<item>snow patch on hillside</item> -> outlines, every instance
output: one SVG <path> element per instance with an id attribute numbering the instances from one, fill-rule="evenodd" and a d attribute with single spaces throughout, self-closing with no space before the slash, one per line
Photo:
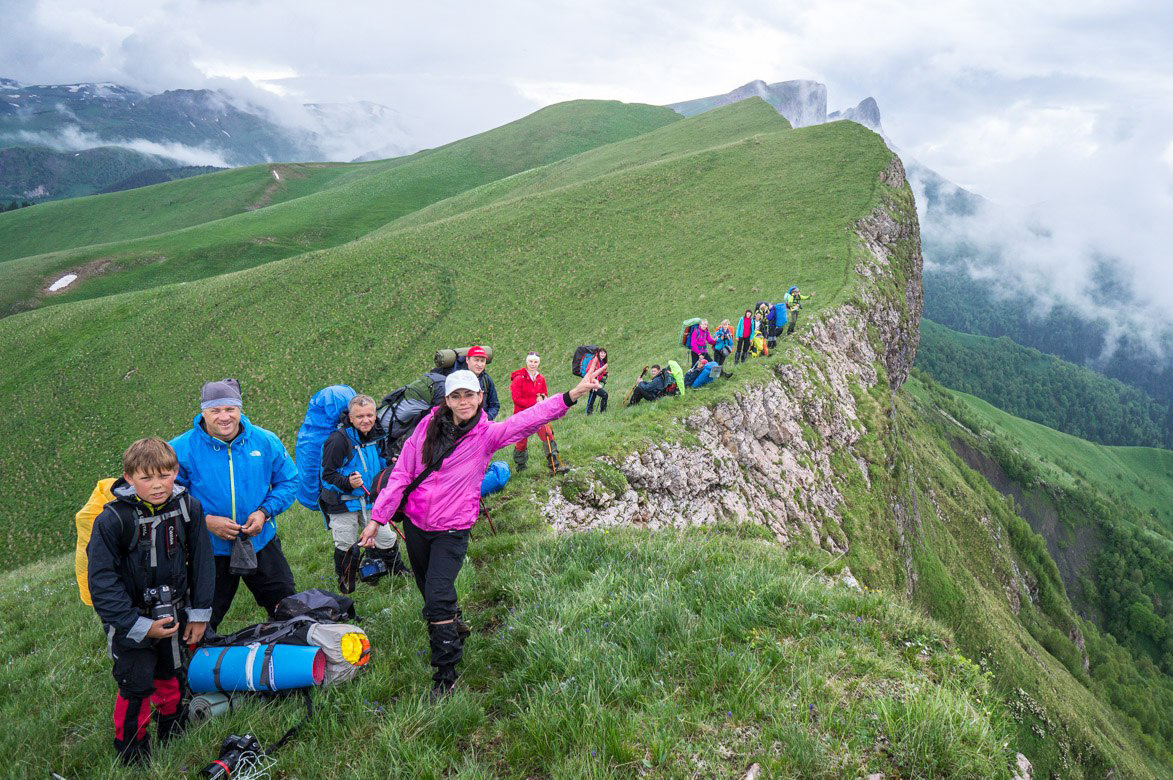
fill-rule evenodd
<path id="1" fill-rule="evenodd" d="M 56 292 L 65 288 L 77 280 L 78 276 L 77 274 L 66 274 L 66 275 L 58 279 L 49 286 L 48 291 L 51 292 Z"/>

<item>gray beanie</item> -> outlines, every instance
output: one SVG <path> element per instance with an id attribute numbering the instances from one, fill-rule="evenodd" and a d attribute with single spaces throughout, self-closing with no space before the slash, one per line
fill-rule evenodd
<path id="1" fill-rule="evenodd" d="M 242 397 L 238 380 L 231 378 L 221 380 L 206 382 L 201 389 L 200 402 L 201 410 L 219 406 L 233 406 L 242 407 Z"/>

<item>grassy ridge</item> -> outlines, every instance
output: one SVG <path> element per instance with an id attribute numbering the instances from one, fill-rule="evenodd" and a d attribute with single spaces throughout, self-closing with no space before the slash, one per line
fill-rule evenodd
<path id="1" fill-rule="evenodd" d="M 1018 686 L 1030 696 L 1009 687 L 1011 704 L 1029 725 L 1029 712 L 1041 709 L 1031 747 L 1052 766 L 1067 770 L 1082 750 L 1084 768 L 1124 761 L 1125 754 L 1105 747 L 1120 743 L 1120 737 L 1100 738 L 1123 728 L 1132 731 L 1146 751 L 1167 764 L 1173 729 L 1173 684 L 1161 645 L 1169 640 L 1167 604 L 1173 582 L 1173 547 L 1167 529 L 1162 529 L 1114 488 L 1111 470 L 1093 477 L 1094 483 L 1067 470 L 1082 457 L 1104 469 L 1114 469 L 1131 460 L 1144 468 L 1169 462 L 1173 454 L 1139 448 L 1104 448 L 1012 417 L 982 402 L 928 381 L 908 382 L 910 409 L 916 416 L 916 451 L 924 454 L 915 471 L 931 486 L 927 494 L 936 516 L 952 515 L 948 533 L 957 539 L 952 546 L 935 541 L 931 546 L 935 556 L 953 548 L 937 565 L 920 566 L 917 587 L 930 612 L 954 629 L 968 656 L 993 658 L 999 686 Z M 959 439 L 997 461 L 1023 491 L 1014 502 L 1001 499 L 984 477 L 963 464 L 951 447 Z M 1116 724 L 1108 730 L 1101 714 L 1093 732 L 1079 735 L 1063 724 L 1086 723 L 1095 710 L 1071 711 L 1071 703 L 1090 695 L 1117 708 Z M 1003 593 L 1029 585 L 1018 615 L 973 600 L 974 587 L 959 586 L 964 570 L 998 602 Z M 1019 639 L 1035 660 L 1045 657 L 1066 669 L 1071 678 L 1065 681 L 1052 669 L 1042 678 L 1034 661 L 1014 657 L 1014 642 L 1004 639 L 1025 628 L 1030 637 Z M 1021 572 L 973 554 L 1001 544 L 1017 550 Z M 1039 456 L 1049 442 L 1079 453 L 1074 460 Z M 1097 614 L 1096 625 L 1074 614 L 1067 593 L 1075 593 L 1082 614 Z M 1027 516 L 1047 533 L 1047 541 L 1027 527 Z M 1117 764 L 1117 771 L 1131 777 L 1136 772 Z M 1056 560 L 1069 569 L 1061 580 Z"/>
<path id="2" fill-rule="evenodd" d="M 680 120 L 669 108 L 601 101 L 579 101 L 551 106 L 521 120 L 453 144 L 400 159 L 355 165 L 327 191 L 311 193 L 259 210 L 235 214 L 166 233 L 13 260 L 0 265 L 0 312 L 33 305 L 34 294 L 55 274 L 104 260 L 111 262 L 111 271 L 80 281 L 49 301 L 65 302 L 180 281 L 192 281 L 351 241 L 405 214 L 478 185 Z M 207 187 L 216 188 L 216 180 L 198 179 Z"/>
<path id="3" fill-rule="evenodd" d="M 633 156 L 634 169 L 523 200 L 227 276 L 29 312 L 0 322 L 0 353 L 23 368 L 0 378 L 0 390 L 16 407 L 0 424 L 0 459 L 7 476 L 0 484 L 0 503 L 14 507 L 0 531 L 5 541 L 0 559 L 7 566 L 68 547 L 68 518 L 93 481 L 113 469 L 124 443 L 147 433 L 175 434 L 191 423 L 199 383 L 209 377 L 238 376 L 254 420 L 291 441 L 309 395 L 322 386 L 343 380 L 377 395 L 419 376 L 438 345 L 492 343 L 503 357 L 490 369 L 506 395 L 508 373 L 530 348 L 547 354 L 546 373 L 555 387 L 571 382 L 566 360 L 577 343 L 604 343 L 611 348 L 614 393 L 621 397 L 640 366 L 671 355 L 682 314 L 676 301 L 695 301 L 685 313 L 730 318 L 754 300 L 779 295 L 790 282 L 820 290 L 819 305 L 834 305 L 843 291 L 852 250 L 846 228 L 874 202 L 874 182 L 891 157 L 877 137 L 856 126 L 843 124 L 768 135 L 651 165 Z M 654 412 L 639 413 L 648 423 L 611 437 L 577 423 L 566 426 L 564 447 L 573 447 L 581 429 L 588 453 L 638 440 L 656 426 Z M 51 473 L 56 488 L 39 507 L 19 499 L 27 482 Z M 762 228 L 744 231 L 745 214 L 755 213 Z M 785 274 L 763 279 L 760 268 L 786 268 Z M 621 433 L 626 425 L 617 420 L 601 430 Z M 55 344 L 54 350 L 27 350 L 28 344 Z M 774 173 L 760 184 L 763 169 Z"/>
<path id="4" fill-rule="evenodd" d="M 326 186 L 358 167 L 339 164 L 292 164 L 279 166 L 259 165 L 112 194 L 43 203 L 37 207 L 0 216 L 0 261 L 64 250 L 95 244 L 105 244 L 169 232 L 240 213 L 260 203 L 265 196 L 271 204 L 303 196 Z M 278 184 L 271 175 L 273 167 L 286 174 Z"/>
<path id="5" fill-rule="evenodd" d="M 325 718 L 282 757 L 286 771 L 311 777 L 394 768 L 440 776 L 738 776 L 756 759 L 773 776 L 991 777 L 1005 774 L 1008 750 L 1025 749 L 1043 777 L 1160 776 L 1136 735 L 1144 731 L 1108 707 L 1109 695 L 1084 685 L 1063 632 L 1076 623 L 1044 547 L 980 478 L 960 466 L 937 430 L 882 385 L 860 398 L 866 463 L 838 452 L 852 570 L 871 585 L 902 594 L 952 627 L 972 665 L 952 653 L 948 633 L 874 595 L 824 589 L 814 582 L 843 564 L 814 549 L 793 551 L 799 570 L 746 527 L 733 534 L 549 536 L 535 515 L 531 494 L 549 490 L 549 478 L 533 469 L 512 483 L 495 515 L 508 533 L 478 538 L 459 588 L 479 632 L 470 645 L 466 693 L 441 708 L 421 708 L 415 698 L 426 678 L 417 597 L 405 591 L 361 594 L 376 644 L 394 653 L 361 682 L 333 694 Z M 69 516 L 96 477 L 110 473 L 124 442 L 144 433 L 173 434 L 190 423 L 199 380 L 233 374 L 243 379 L 247 412 L 290 442 L 309 395 L 324 384 L 346 380 L 361 390 L 381 392 L 417 376 L 436 346 L 488 341 L 501 355 L 490 369 L 500 385 L 528 349 L 539 348 L 554 388 L 570 383 L 566 358 L 577 343 L 604 343 L 612 351 L 612 394 L 621 397 L 641 364 L 681 354 L 672 347 L 683 316 L 731 317 L 754 300 L 776 298 L 791 282 L 819 292 L 808 317 L 858 295 L 852 224 L 881 201 L 879 177 L 892 158 L 879 137 L 849 122 L 792 131 L 752 101 L 662 129 L 653 144 L 641 139 L 469 193 L 456 203 L 345 245 L 221 277 L 33 311 L 0 322 L 0 354 L 25 368 L 20 377 L 0 376 L 0 391 L 15 401 L 0 427 L 0 504 L 15 509 L 4 529 L 8 566 L 39 556 L 48 562 L 3 575 L 0 605 L 15 618 L 0 625 L 0 643 L 13 660 L 0 674 L 19 700 L 49 701 L 62 718 L 21 721 L 4 735 L 11 755 L 33 756 L 18 771 L 88 770 L 102 749 L 111 684 L 87 612 L 75 603 L 68 574 Z M 566 458 L 575 465 L 685 433 L 674 422 L 692 405 L 726 397 L 793 355 L 785 348 L 711 391 L 588 420 L 578 411 L 555 426 Z M 186 738 L 159 765 L 161 775 L 206 759 L 222 733 L 248 728 L 274 735 L 297 716 L 295 704 L 237 716 Z M 328 584 L 329 544 L 317 518 L 297 509 L 282 517 L 284 539 L 301 586 Z M 49 638 L 26 604 L 34 592 L 60 620 L 65 639 Z M 1014 613 L 1006 590 L 1021 568 L 1039 593 Z M 26 489 L 47 474 L 55 489 L 32 511 Z M 60 345 L 52 356 L 27 349 L 30 342 Z M 257 617 L 241 600 L 234 622 Z M 897 511 L 916 506 L 915 524 Z"/>

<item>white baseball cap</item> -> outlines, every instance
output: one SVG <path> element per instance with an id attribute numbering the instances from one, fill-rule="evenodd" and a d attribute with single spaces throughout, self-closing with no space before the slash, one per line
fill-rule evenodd
<path id="1" fill-rule="evenodd" d="M 446 377 L 444 391 L 446 396 L 450 395 L 457 390 L 463 389 L 478 393 L 483 392 L 478 378 L 476 374 L 469 370 L 458 370 L 453 372 Z"/>

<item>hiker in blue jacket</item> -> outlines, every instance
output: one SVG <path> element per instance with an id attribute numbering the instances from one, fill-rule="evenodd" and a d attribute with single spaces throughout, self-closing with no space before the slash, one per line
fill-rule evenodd
<path id="1" fill-rule="evenodd" d="M 321 463 L 319 504 L 334 542 L 334 565 L 340 591 L 345 594 L 354 591 L 362 551 L 356 545 L 360 534 L 368 522 L 376 476 L 388 464 L 380 450 L 386 433 L 378 424 L 375 400 L 367 395 L 359 394 L 349 400 L 346 411 L 337 427 L 324 442 Z M 391 574 L 404 575 L 408 573 L 397 547 L 397 537 L 390 528 L 383 527 L 375 539 L 375 544 L 367 553 L 370 557 L 384 560 Z"/>
<path id="2" fill-rule="evenodd" d="M 171 441 L 180 465 L 178 480 L 203 506 L 215 556 L 216 580 L 210 626 L 215 629 L 228 611 L 242 578 L 258 604 L 272 616 L 278 601 L 295 593 L 293 576 L 277 535 L 276 516 L 290 507 L 296 494 L 297 468 L 278 436 L 251 423 L 242 413 L 242 397 L 237 379 L 206 382 L 201 390 L 200 413 L 194 419 L 192 428 Z M 245 550 L 238 550 L 237 568 L 231 566 L 234 545 L 247 543 L 256 554 L 252 561 Z"/>

